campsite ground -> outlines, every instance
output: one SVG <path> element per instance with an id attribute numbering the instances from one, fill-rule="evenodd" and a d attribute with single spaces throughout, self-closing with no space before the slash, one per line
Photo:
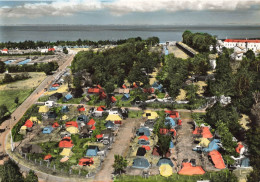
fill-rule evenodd
<path id="1" fill-rule="evenodd" d="M 169 54 L 173 54 L 172 53 L 176 56 L 174 57 L 185 59 L 189 58 L 190 57 L 175 45 L 173 46 L 168 46 Z"/>
<path id="2" fill-rule="evenodd" d="M 3 104 L 5 104 L 11 113 L 17 108 L 17 106 L 14 102 L 15 98 L 18 97 L 19 99 L 19 103 L 22 103 L 31 93 L 46 77 L 46 75 L 42 72 L 32 72 L 28 74 L 32 77 L 31 78 L 24 80 L 19 81 L 7 84 L 1 85 L 0 86 L 0 105 Z M 3 74 L 0 74 L 0 79 L 4 78 L 3 77 Z"/>

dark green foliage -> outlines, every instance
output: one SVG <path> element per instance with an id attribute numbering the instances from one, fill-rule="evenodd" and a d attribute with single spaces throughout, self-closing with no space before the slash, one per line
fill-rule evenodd
<path id="1" fill-rule="evenodd" d="M 189 63 L 189 64 L 188 68 L 190 73 L 192 74 L 199 75 L 207 75 L 207 70 L 208 72 L 210 68 L 208 54 L 196 54 L 194 58 L 190 58 L 188 59 Z"/>
<path id="2" fill-rule="evenodd" d="M 162 157 L 165 157 L 167 152 L 169 151 L 169 147 L 171 139 L 171 136 L 169 135 L 162 135 L 158 134 L 158 141 L 157 145 L 158 145 L 160 150 L 162 153 Z"/>
<path id="3" fill-rule="evenodd" d="M 28 174 L 24 180 L 24 182 L 38 182 L 38 178 L 36 174 L 35 175 L 34 171 L 30 170 Z"/>
<path id="4" fill-rule="evenodd" d="M 23 182 L 24 180 L 22 174 L 21 175 L 20 170 L 17 164 L 10 160 L 8 160 L 0 169 L 0 173 L 1 181 L 6 182 Z"/>
<path id="5" fill-rule="evenodd" d="M 5 67 L 5 63 L 1 61 L 0 62 L 0 73 L 4 73 L 6 68 Z"/>
<path id="6" fill-rule="evenodd" d="M 19 102 L 19 97 L 16 97 L 14 101 L 17 105 Z"/>
<path id="7" fill-rule="evenodd" d="M 115 89 L 115 87 L 113 83 L 111 82 L 107 82 L 104 87 L 106 93 L 112 93 Z"/>
<path id="8" fill-rule="evenodd" d="M 182 38 L 183 36 L 183 43 L 187 44 L 188 45 L 196 50 L 200 52 L 209 52 L 209 48 L 212 44 L 215 48 L 216 42 L 216 38 L 207 33 L 192 33 L 191 31 L 187 30 L 183 33 Z"/>
<path id="9" fill-rule="evenodd" d="M 4 78 L 5 79 L 1 80 L 0 84 L 4 84 L 13 82 L 21 80 L 25 80 L 26 79 L 31 78 L 29 74 L 26 72 L 25 73 L 19 74 L 16 75 L 12 77 L 10 74 L 5 74 Z"/>
<path id="10" fill-rule="evenodd" d="M 0 123 L 2 123 L 6 118 L 7 120 L 7 116 L 9 116 L 9 112 L 6 106 L 4 105 L 0 105 Z"/>
<path id="11" fill-rule="evenodd" d="M 63 48 L 63 53 L 66 54 L 68 54 L 68 51 L 66 47 Z"/>
<path id="12" fill-rule="evenodd" d="M 114 161 L 113 167 L 115 172 L 118 173 L 122 174 L 121 173 L 124 169 L 125 168 L 127 167 L 127 160 L 123 158 L 123 156 L 118 155 L 114 155 L 115 160 Z"/>
<path id="13" fill-rule="evenodd" d="M 255 54 L 252 50 L 248 50 L 245 54 L 246 58 L 250 59 L 251 60 L 255 60 Z"/>
<path id="14" fill-rule="evenodd" d="M 186 97 L 189 102 L 187 108 L 190 109 L 196 109 L 203 105 L 204 103 L 204 99 L 200 97 L 197 93 L 197 92 L 199 88 L 199 86 L 197 85 L 192 85 L 194 84 L 190 85 L 189 85 L 184 88 L 186 91 Z"/>
<path id="15" fill-rule="evenodd" d="M 179 95 L 179 91 L 182 86 L 182 85 L 187 78 L 188 76 L 188 63 L 187 61 L 183 61 L 182 59 L 174 57 L 173 55 L 169 55 L 169 56 L 167 59 L 165 64 L 166 64 L 163 68 L 163 70 L 158 74 L 157 79 L 163 84 L 164 88 L 166 88 L 170 96 L 174 98 Z"/>
<path id="16" fill-rule="evenodd" d="M 47 73 L 50 73 L 58 68 L 58 66 L 57 62 L 51 62 L 47 63 L 42 63 L 38 64 L 36 63 L 32 65 L 28 64 L 20 65 L 6 65 L 7 70 L 11 73 L 20 72 L 41 72 L 43 71 Z"/>

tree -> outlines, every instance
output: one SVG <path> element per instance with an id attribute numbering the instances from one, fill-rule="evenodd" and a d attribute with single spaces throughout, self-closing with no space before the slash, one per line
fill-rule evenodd
<path id="1" fill-rule="evenodd" d="M 9 111 L 7 107 L 5 106 L 7 105 L 0 105 L 0 123 L 2 123 L 5 119 L 7 115 L 8 112 L 9 114 Z"/>
<path id="2" fill-rule="evenodd" d="M 68 54 L 68 51 L 66 47 L 63 48 L 63 53 L 66 54 Z"/>
<path id="3" fill-rule="evenodd" d="M 245 56 L 249 59 L 253 61 L 254 59 L 255 61 L 255 54 L 252 50 L 248 50 L 245 54 Z"/>
<path id="4" fill-rule="evenodd" d="M 52 72 L 52 68 L 50 64 L 44 64 L 43 67 L 43 71 L 46 75 L 50 75 Z"/>
<path id="5" fill-rule="evenodd" d="M 105 84 L 104 88 L 106 93 L 108 94 L 114 92 L 115 87 L 113 82 L 109 81 Z"/>
<path id="6" fill-rule="evenodd" d="M 115 158 L 113 166 L 114 170 L 116 173 L 120 173 L 120 175 L 122 171 L 123 173 L 123 171 L 127 166 L 127 160 L 123 158 L 123 156 L 118 155 L 114 155 L 114 160 Z"/>
<path id="7" fill-rule="evenodd" d="M 30 170 L 28 174 L 24 180 L 24 182 L 38 182 L 38 178 L 36 174 L 35 175 L 34 171 Z"/>
<path id="8" fill-rule="evenodd" d="M 0 73 L 4 73 L 6 68 L 5 63 L 1 61 L 0 62 Z"/>
<path id="9" fill-rule="evenodd" d="M 72 80 L 70 75 L 66 75 L 64 78 L 64 82 L 68 84 L 68 88 L 70 89 L 70 84 Z"/>
<path id="10" fill-rule="evenodd" d="M 169 145 L 171 140 L 171 136 L 169 135 L 160 135 L 159 133 L 158 137 L 158 141 L 157 145 L 159 146 L 159 150 L 161 151 L 162 155 L 162 157 L 165 157 L 167 152 L 169 151 Z"/>
<path id="11" fill-rule="evenodd" d="M 3 83 L 9 83 L 13 81 L 13 79 L 11 75 L 7 73 L 4 75 Z"/>
<path id="12" fill-rule="evenodd" d="M 17 164 L 11 160 L 9 160 L 3 165 L 4 166 L 0 168 L 0 171 L 1 181 L 12 182 L 16 182 L 23 181 L 23 177 Z"/>
<path id="13" fill-rule="evenodd" d="M 19 100 L 19 98 L 17 96 L 14 101 L 18 106 Z"/>

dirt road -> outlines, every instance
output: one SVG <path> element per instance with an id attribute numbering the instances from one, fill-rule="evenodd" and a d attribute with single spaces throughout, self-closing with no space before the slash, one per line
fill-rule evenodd
<path id="1" fill-rule="evenodd" d="M 142 121 L 142 119 L 133 119 L 127 118 L 129 119 L 125 120 L 123 126 L 121 127 L 117 136 L 115 139 L 115 143 L 112 144 L 112 148 L 111 150 L 106 157 L 106 158 L 102 165 L 103 165 L 101 169 L 96 176 L 94 181 L 101 181 L 103 182 L 112 181 L 111 174 L 112 176 L 114 160 L 114 155 L 123 155 L 126 150 L 128 149 L 130 142 L 131 137 L 133 136 L 132 129 L 135 127 L 139 126 Z"/>

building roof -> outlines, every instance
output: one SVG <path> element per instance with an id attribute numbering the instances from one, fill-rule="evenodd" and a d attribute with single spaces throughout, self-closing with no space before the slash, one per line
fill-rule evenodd
<path id="1" fill-rule="evenodd" d="M 202 169 L 203 168 L 199 166 L 193 167 L 191 163 L 182 163 L 182 168 L 178 173 L 178 174 L 185 175 L 201 175 L 205 173 L 206 172 Z"/>
<path id="2" fill-rule="evenodd" d="M 209 152 L 209 156 L 210 156 L 214 164 L 217 169 L 223 169 L 225 168 L 225 164 L 221 154 L 216 150 L 212 150 L 214 151 Z"/>
<path id="3" fill-rule="evenodd" d="M 227 39 L 223 42 L 234 42 L 247 43 L 260 43 L 260 40 L 253 40 L 239 39 Z"/>

